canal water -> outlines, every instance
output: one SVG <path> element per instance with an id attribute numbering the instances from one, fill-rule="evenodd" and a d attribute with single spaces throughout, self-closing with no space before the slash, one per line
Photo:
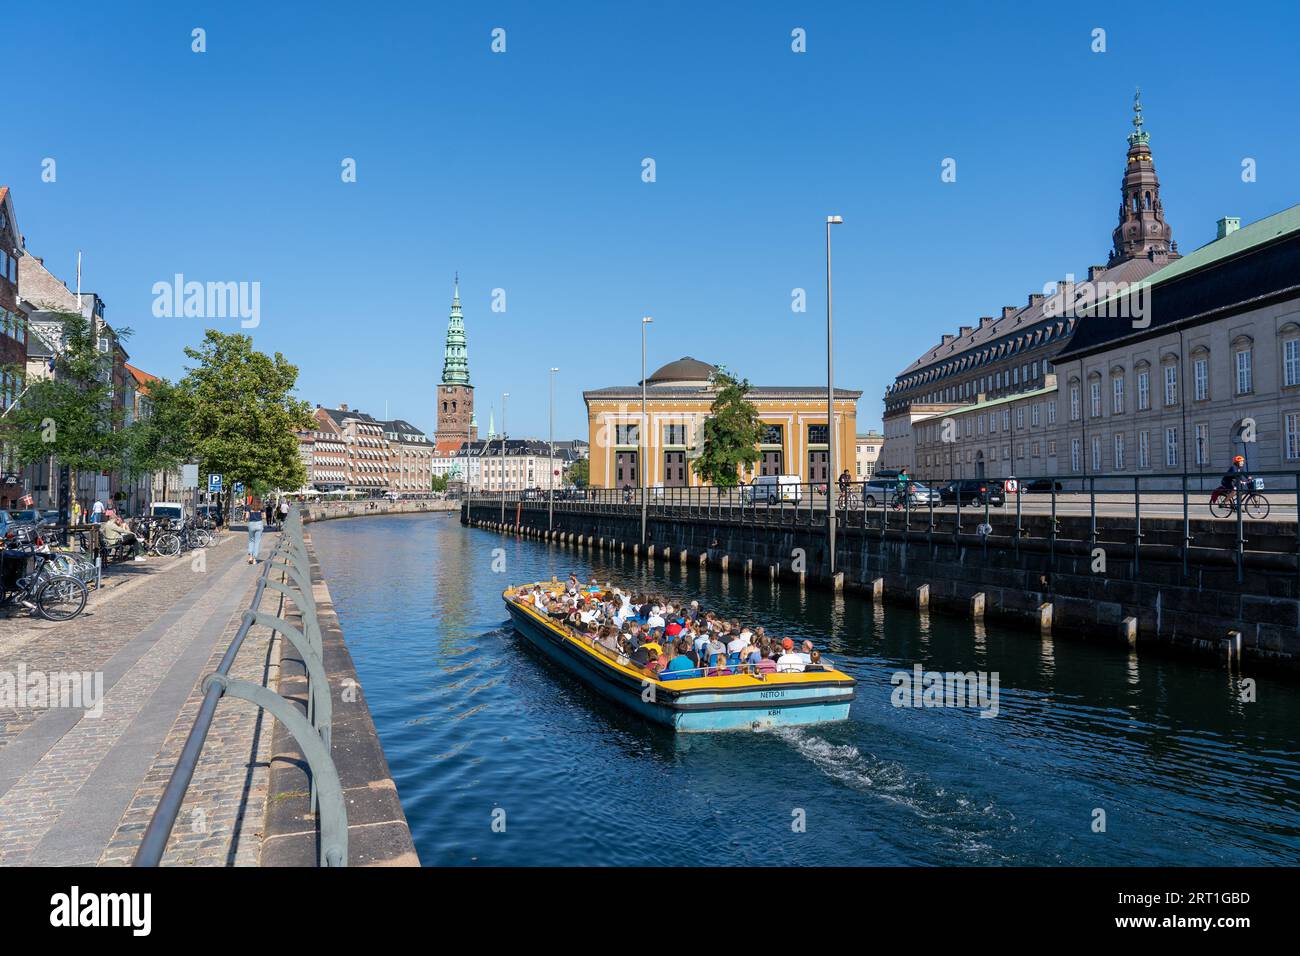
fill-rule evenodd
<path id="1" fill-rule="evenodd" d="M 350 518 L 309 528 L 422 859 L 426 865 L 637 864 L 1131 865 L 1294 864 L 1300 859 L 1300 686 L 1256 676 L 1255 702 L 1243 702 L 1235 677 L 1223 668 L 1075 640 L 1041 640 L 1035 635 L 807 590 L 663 565 L 646 572 L 625 559 L 463 528 L 455 515 Z M 564 577 L 571 571 L 687 597 L 783 636 L 808 637 L 859 682 L 850 721 L 811 728 L 677 737 L 625 713 L 550 664 L 513 632 L 499 594 L 507 583 Z M 928 671 L 985 671 L 999 675 L 998 716 L 983 719 L 976 708 L 906 708 L 892 705 L 893 676 L 918 664 Z"/>

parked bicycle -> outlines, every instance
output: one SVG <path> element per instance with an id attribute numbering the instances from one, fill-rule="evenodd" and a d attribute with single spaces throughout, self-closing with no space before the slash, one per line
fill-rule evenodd
<path id="1" fill-rule="evenodd" d="M 51 621 L 61 622 L 75 618 L 84 610 L 89 596 L 86 584 L 72 575 L 57 573 L 58 564 L 52 556 L 36 550 L 11 550 L 5 549 L 0 564 L 0 608 L 21 607 Z M 9 561 L 32 561 L 35 566 L 31 573 L 19 575 L 10 585 L 7 565 Z"/>
<path id="2" fill-rule="evenodd" d="M 144 516 L 131 521 L 131 529 L 144 545 L 146 553 L 164 557 L 177 556 L 181 552 L 182 542 L 180 534 L 172 529 L 171 520 L 167 518 Z"/>

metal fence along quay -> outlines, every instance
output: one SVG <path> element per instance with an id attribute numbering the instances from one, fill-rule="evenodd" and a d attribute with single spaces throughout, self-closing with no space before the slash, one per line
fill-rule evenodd
<path id="1" fill-rule="evenodd" d="M 977 534 L 988 543 L 1016 548 L 1037 540 L 1053 551 L 1058 542 L 1119 543 L 1131 548 L 1135 575 L 1145 555 L 1180 559 L 1186 573 L 1193 558 L 1214 552 L 1232 559 L 1242 580 L 1249 557 L 1280 562 L 1300 576 L 1300 472 L 1256 472 L 1239 508 L 1234 498 L 1226 498 L 1211 511 L 1210 498 L 1219 484 L 1217 475 L 1152 475 L 1031 476 L 1014 479 L 959 478 L 910 483 L 908 493 L 900 494 L 894 477 L 831 486 L 838 527 L 873 533 L 927 536 Z M 684 521 L 713 520 L 740 524 L 814 529 L 826 527 L 827 484 L 743 484 L 732 487 L 650 487 L 643 494 L 649 516 Z M 641 510 L 642 493 L 638 488 L 557 490 L 552 504 L 546 490 L 504 493 L 505 501 L 530 510 L 552 506 L 556 513 L 627 515 Z M 477 491 L 465 497 L 471 505 L 500 502 L 503 494 Z"/>
<path id="2" fill-rule="evenodd" d="M 203 700 L 175 767 L 146 830 L 133 866 L 157 866 L 161 861 L 204 748 L 220 700 L 228 696 L 248 701 L 271 713 L 293 735 L 311 770 L 311 808 L 318 814 L 320 834 L 318 864 L 324 866 L 348 866 L 348 828 L 346 807 L 339 775 L 331 754 L 332 704 L 324 664 L 323 641 L 311 584 L 310 562 L 303 534 L 302 515 L 296 507 L 285 520 L 278 544 L 263 566 L 248 610 L 216 670 L 203 679 Z M 305 717 L 294 703 L 262 685 L 230 677 L 230 669 L 252 627 L 265 626 L 285 636 L 301 656 L 307 672 L 308 686 Z M 281 594 L 276 615 L 258 610 L 266 590 Z M 304 629 L 300 631 L 287 621 L 286 598 L 296 607 Z"/>

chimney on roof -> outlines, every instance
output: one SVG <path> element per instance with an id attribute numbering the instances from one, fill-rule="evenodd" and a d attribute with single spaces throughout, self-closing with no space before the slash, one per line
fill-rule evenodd
<path id="1" fill-rule="evenodd" d="M 1002 307 L 1001 319 L 1006 319 L 1011 315 L 1018 311 L 1018 307 L 1010 305 Z"/>
<path id="2" fill-rule="evenodd" d="M 347 403 L 340 403 L 339 407 L 341 411 L 345 412 L 349 410 Z"/>
<path id="3" fill-rule="evenodd" d="M 967 326 L 959 326 L 959 336 L 963 337 L 967 335 L 973 331 L 973 327 Z"/>
<path id="4" fill-rule="evenodd" d="M 941 345 L 946 345 L 953 341 L 955 336 L 951 334 L 943 334 L 941 340 Z"/>
<path id="5" fill-rule="evenodd" d="M 1217 232 L 1216 239 L 1221 239 L 1234 232 L 1240 228 L 1240 217 L 1223 217 L 1217 221 Z"/>
<path id="6" fill-rule="evenodd" d="M 994 323 L 994 319 L 990 316 L 981 316 L 979 322 L 979 328 L 982 329 Z"/>
<path id="7" fill-rule="evenodd" d="M 1101 265 L 1090 265 L 1088 271 L 1088 280 L 1091 281 L 1095 279 L 1100 273 L 1104 271 L 1106 267 Z"/>
<path id="8" fill-rule="evenodd" d="M 1028 306 L 1032 307 L 1041 303 L 1045 297 L 1044 294 L 1038 293 L 1031 293 L 1028 298 Z"/>

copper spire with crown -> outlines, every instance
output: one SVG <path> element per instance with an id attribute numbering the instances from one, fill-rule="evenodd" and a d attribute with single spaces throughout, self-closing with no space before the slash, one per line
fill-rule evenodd
<path id="1" fill-rule="evenodd" d="M 1119 222 L 1113 233 L 1113 246 L 1108 263 L 1108 267 L 1136 258 L 1148 258 L 1154 261 L 1165 261 L 1178 257 L 1176 244 L 1172 239 L 1172 229 L 1164 220 L 1159 181 L 1154 167 L 1149 144 L 1150 134 L 1145 130 L 1139 87 L 1134 96 L 1133 130 L 1127 137 L 1129 146 L 1123 183 Z"/>

